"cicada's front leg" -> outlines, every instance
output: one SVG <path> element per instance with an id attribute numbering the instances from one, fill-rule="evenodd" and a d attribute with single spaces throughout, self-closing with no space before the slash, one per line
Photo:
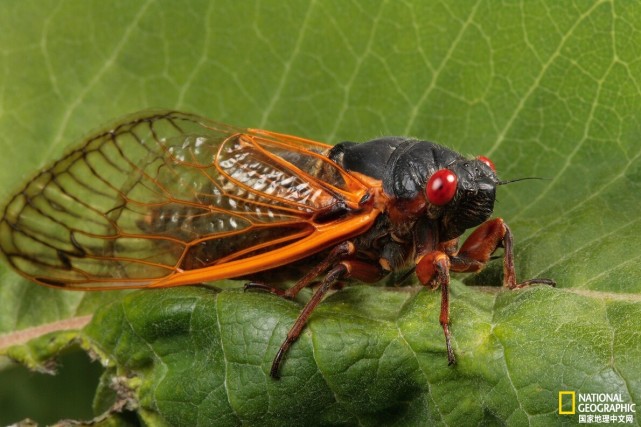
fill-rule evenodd
<path id="1" fill-rule="evenodd" d="M 512 289 L 516 289 L 536 283 L 555 286 L 555 282 L 550 279 L 534 278 L 517 283 L 514 264 L 513 239 L 511 231 L 507 224 L 500 218 L 495 218 L 482 224 L 469 236 L 456 254 L 450 258 L 452 271 L 461 272 L 478 272 L 485 266 L 496 249 L 500 247 L 504 248 L 503 264 L 504 276 L 503 282 L 505 287 Z"/>

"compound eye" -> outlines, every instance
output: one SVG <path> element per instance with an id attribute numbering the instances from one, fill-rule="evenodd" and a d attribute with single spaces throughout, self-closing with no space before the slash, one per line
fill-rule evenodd
<path id="1" fill-rule="evenodd" d="M 494 164 L 488 157 L 484 156 L 478 156 L 477 159 L 478 160 L 490 167 L 492 170 L 492 171 L 496 172 L 496 168 Z"/>
<path id="2" fill-rule="evenodd" d="M 426 189 L 426 194 L 429 202 L 434 205 L 440 206 L 449 203 L 453 198 L 456 192 L 458 179 L 456 175 L 451 170 L 445 169 L 440 169 L 433 174 L 428 181 Z"/>

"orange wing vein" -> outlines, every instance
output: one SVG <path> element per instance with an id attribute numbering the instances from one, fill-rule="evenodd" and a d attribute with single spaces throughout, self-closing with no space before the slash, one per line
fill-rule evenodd
<path id="1" fill-rule="evenodd" d="M 0 249 L 11 265 L 23 275 L 41 284 L 77 289 L 105 289 L 171 286 L 243 276 L 287 264 L 318 252 L 340 241 L 363 232 L 373 223 L 379 211 L 359 205 L 369 188 L 324 156 L 331 146 L 295 137 L 255 129 L 238 129 L 189 114 L 163 111 L 128 117 L 106 131 L 97 134 L 31 179 L 5 206 L 0 221 Z"/>

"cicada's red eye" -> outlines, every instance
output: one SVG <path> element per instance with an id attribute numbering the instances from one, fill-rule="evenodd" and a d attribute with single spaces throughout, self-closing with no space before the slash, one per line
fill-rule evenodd
<path id="1" fill-rule="evenodd" d="M 428 181 L 426 189 L 426 194 L 428 199 L 431 204 L 439 206 L 444 205 L 450 202 L 456 193 L 458 179 L 455 173 L 448 169 L 440 169 L 433 174 Z"/>
<path id="2" fill-rule="evenodd" d="M 477 159 L 478 160 L 490 167 L 494 172 L 496 172 L 496 168 L 494 164 L 488 157 L 484 156 L 478 156 Z"/>

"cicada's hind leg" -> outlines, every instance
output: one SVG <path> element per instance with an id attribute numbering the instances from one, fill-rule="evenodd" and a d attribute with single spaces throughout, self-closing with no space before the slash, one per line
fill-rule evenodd
<path id="1" fill-rule="evenodd" d="M 335 284 L 343 279 L 351 278 L 366 282 L 375 282 L 381 279 L 385 275 L 385 271 L 378 265 L 356 260 L 347 259 L 338 262 L 329 270 L 312 296 L 300 313 L 294 324 L 289 331 L 285 340 L 279 349 L 273 361 L 270 374 L 274 378 L 279 378 L 279 368 L 282 360 L 289 348 L 298 338 L 311 314 L 327 293 Z"/>
<path id="2" fill-rule="evenodd" d="M 279 372 L 281 361 L 291 345 L 298 339 L 310 315 L 332 286 L 332 285 L 345 276 L 348 272 L 347 266 L 342 263 L 338 263 L 326 275 L 319 286 L 316 290 L 299 315 L 294 324 L 290 329 L 285 340 L 281 345 L 272 363 L 270 371 L 270 376 L 275 379 L 279 379 Z"/>
<path id="3" fill-rule="evenodd" d="M 281 289 L 273 287 L 263 282 L 252 281 L 245 283 L 244 287 L 244 291 L 255 290 L 264 291 L 281 297 L 288 298 L 286 294 L 286 290 Z"/>
<path id="4" fill-rule="evenodd" d="M 290 299 L 294 299 L 300 291 L 312 283 L 315 279 L 326 271 L 339 260 L 353 254 L 355 250 L 353 243 L 346 241 L 333 248 L 325 259 L 310 270 L 307 274 L 297 281 L 295 285 L 286 290 L 276 288 L 264 283 L 256 282 L 250 282 L 244 285 L 244 290 L 261 290 Z"/>
<path id="5" fill-rule="evenodd" d="M 314 282 L 316 278 L 326 272 L 327 273 L 299 315 L 295 323 L 289 331 L 285 340 L 280 347 L 272 363 L 270 374 L 274 379 L 279 378 L 279 369 L 282 359 L 293 342 L 297 339 L 314 309 L 320 302 L 332 286 L 349 274 L 349 264 L 340 263 L 341 260 L 355 253 L 355 247 L 352 242 L 346 241 L 333 248 L 325 259 L 314 267 L 293 286 L 285 291 L 262 283 L 250 282 L 245 285 L 245 290 L 261 290 L 290 299 L 294 298 L 300 291 Z"/>
<path id="6" fill-rule="evenodd" d="M 325 259 L 287 291 L 283 292 L 284 296 L 292 298 L 302 289 L 310 284 L 317 277 L 326 272 L 318 287 L 314 291 L 313 295 L 301 311 L 295 322 L 288 332 L 286 339 L 281 345 L 273 361 L 270 371 L 270 376 L 276 379 L 279 378 L 280 365 L 289 348 L 299 337 L 313 311 L 323 299 L 330 289 L 342 280 L 349 278 L 367 282 L 376 282 L 384 276 L 385 272 L 379 265 L 348 258 L 356 253 L 355 245 L 351 242 L 343 242 L 334 248 Z"/>

